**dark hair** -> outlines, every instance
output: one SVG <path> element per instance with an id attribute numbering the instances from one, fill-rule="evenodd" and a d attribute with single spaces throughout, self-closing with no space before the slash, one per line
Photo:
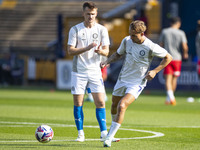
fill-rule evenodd
<path id="1" fill-rule="evenodd" d="M 198 20 L 197 21 L 197 31 L 200 31 L 200 19 Z"/>
<path id="2" fill-rule="evenodd" d="M 136 31 L 137 33 L 141 33 L 146 31 L 146 26 L 144 22 L 139 20 L 134 20 L 136 21 L 132 21 L 130 24 L 130 29 Z"/>
<path id="3" fill-rule="evenodd" d="M 83 7 L 83 9 L 84 11 L 87 6 L 89 9 L 97 9 L 97 7 L 94 2 L 84 2 Z"/>
<path id="4" fill-rule="evenodd" d="M 174 17 L 170 18 L 170 25 L 176 24 L 177 22 L 181 22 L 181 21 L 180 17 Z"/>

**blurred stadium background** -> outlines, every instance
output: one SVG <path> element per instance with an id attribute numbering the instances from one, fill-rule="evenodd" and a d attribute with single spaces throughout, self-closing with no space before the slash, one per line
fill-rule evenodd
<path id="1" fill-rule="evenodd" d="M 52 86 L 58 89 L 70 89 L 71 67 L 72 58 L 67 54 L 66 49 L 68 34 L 70 27 L 82 21 L 82 3 L 85 1 L 77 0 L 0 0 L 0 86 L 14 85 L 27 86 L 31 85 Z M 130 22 L 134 19 L 144 19 L 142 15 L 144 11 L 147 22 L 148 30 L 146 36 L 155 42 L 157 42 L 161 30 L 169 25 L 169 16 L 180 16 L 182 20 L 182 24 L 181 29 L 185 31 L 188 40 L 190 59 L 183 62 L 182 74 L 178 81 L 178 85 L 177 90 L 200 90 L 200 81 L 198 78 L 196 71 L 196 56 L 195 41 L 197 21 L 200 17 L 200 1 L 193 0 L 187 1 L 189 0 L 94 0 L 98 7 L 98 21 L 106 26 L 108 29 L 111 41 L 110 54 L 112 54 L 118 47 L 122 39 L 128 35 L 128 27 Z M 105 84 L 107 88 L 112 88 L 117 78 L 121 66 L 121 62 L 117 62 L 110 66 L 108 74 L 108 79 Z M 161 72 L 153 81 L 148 84 L 147 89 L 164 89 L 164 80 Z M 156 64 L 157 60 L 153 60 L 152 67 Z"/>

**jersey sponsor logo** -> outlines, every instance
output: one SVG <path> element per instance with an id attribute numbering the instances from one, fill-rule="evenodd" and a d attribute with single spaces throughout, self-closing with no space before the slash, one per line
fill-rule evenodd
<path id="1" fill-rule="evenodd" d="M 82 40 L 86 40 L 86 36 L 85 33 L 82 33 L 82 37 L 81 38 Z"/>

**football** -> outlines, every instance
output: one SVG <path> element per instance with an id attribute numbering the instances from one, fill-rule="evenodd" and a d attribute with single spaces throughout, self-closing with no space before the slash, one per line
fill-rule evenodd
<path id="1" fill-rule="evenodd" d="M 51 127 L 47 125 L 42 125 L 38 127 L 35 132 L 35 136 L 38 141 L 42 143 L 46 143 L 51 141 L 54 135 L 54 133 Z"/>

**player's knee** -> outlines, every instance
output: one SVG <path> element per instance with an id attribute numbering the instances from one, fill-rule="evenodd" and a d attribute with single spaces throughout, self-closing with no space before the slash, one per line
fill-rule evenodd
<path id="1" fill-rule="evenodd" d="M 125 103 L 124 104 L 123 102 L 119 104 L 119 109 L 122 110 L 126 110 L 127 107 Z"/>
<path id="2" fill-rule="evenodd" d="M 74 100 L 74 105 L 78 107 L 83 105 L 83 102 L 78 100 Z"/>
<path id="3" fill-rule="evenodd" d="M 103 101 L 97 101 L 99 102 L 95 102 L 96 107 L 99 108 L 104 108 L 105 106 L 105 102 Z"/>

